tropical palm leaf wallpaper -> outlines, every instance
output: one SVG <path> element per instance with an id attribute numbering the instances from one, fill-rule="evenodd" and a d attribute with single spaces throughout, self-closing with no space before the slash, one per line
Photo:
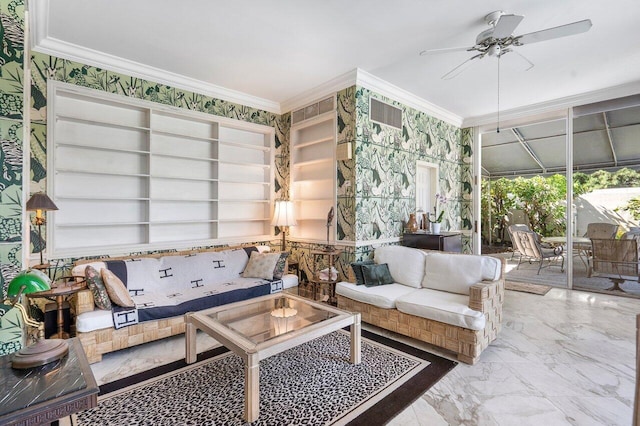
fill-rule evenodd
<path id="1" fill-rule="evenodd" d="M 345 276 L 351 260 L 369 257 L 373 246 L 400 237 L 410 213 L 415 211 L 415 188 L 416 160 L 422 160 L 439 164 L 440 189 L 449 200 L 442 229 L 472 229 L 472 133 L 470 129 L 460 129 L 363 87 L 353 86 L 337 92 L 337 145 L 351 144 L 354 158 L 337 160 L 337 206 L 335 226 L 338 240 L 344 242 L 345 253 L 340 257 L 338 268 Z M 55 80 L 177 107 L 274 127 L 275 131 L 275 164 L 274 199 L 289 195 L 289 142 L 291 122 L 290 113 L 280 115 L 72 61 L 34 52 L 31 58 L 32 75 L 30 115 L 31 121 L 30 193 L 46 190 L 46 134 L 47 80 Z M 0 0 L 2 47 L 0 54 L 0 163 L 0 262 L 3 291 L 8 278 L 19 272 L 22 246 L 22 148 L 24 7 L 23 0 Z M 369 98 L 375 98 L 403 109 L 402 129 L 395 129 L 369 120 Z M 311 273 L 313 262 L 309 255 L 312 244 L 292 243 L 293 257 L 299 260 L 303 277 Z M 38 252 L 45 243 L 32 231 L 30 252 Z M 463 237 L 464 251 L 471 251 L 469 237 Z M 64 259 L 62 264 L 69 264 L 72 259 Z"/>

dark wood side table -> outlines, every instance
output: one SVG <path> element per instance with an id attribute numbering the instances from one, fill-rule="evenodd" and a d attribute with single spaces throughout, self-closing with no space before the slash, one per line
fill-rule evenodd
<path id="1" fill-rule="evenodd" d="M 330 276 L 332 267 L 335 265 L 335 258 L 342 254 L 342 250 L 334 249 L 332 250 L 313 250 L 309 253 L 313 256 L 313 277 L 310 281 L 313 287 L 313 297 L 314 301 L 317 291 L 317 287 L 323 285 L 328 285 L 330 288 L 329 304 L 336 305 L 337 303 L 335 292 L 335 287 L 338 280 L 321 280 L 319 277 L 319 270 L 317 266 L 317 258 L 327 257 L 327 267 L 329 271 L 329 278 Z"/>
<path id="2" fill-rule="evenodd" d="M 54 421 L 80 411 L 95 407 L 97 402 L 98 387 L 82 347 L 77 338 L 68 339 L 70 353 L 59 360 L 40 367 L 24 370 L 16 370 L 11 367 L 12 354 L 0 357 L 0 425 L 34 425 L 49 424 Z"/>
<path id="3" fill-rule="evenodd" d="M 55 299 L 57 306 L 57 333 L 49 337 L 53 338 L 67 339 L 70 336 L 64 330 L 63 304 L 66 298 L 78 292 L 87 288 L 86 281 L 76 282 L 73 277 L 67 277 L 58 281 L 52 286 L 50 290 L 40 292 L 32 293 L 27 296 L 30 298 L 40 298 Z"/>
<path id="4" fill-rule="evenodd" d="M 422 249 L 437 250 L 449 252 L 462 252 L 462 242 L 461 238 L 462 234 L 458 232 L 442 232 L 438 234 L 435 234 L 423 232 L 417 232 L 415 233 L 404 233 L 401 243 L 404 246 Z"/>

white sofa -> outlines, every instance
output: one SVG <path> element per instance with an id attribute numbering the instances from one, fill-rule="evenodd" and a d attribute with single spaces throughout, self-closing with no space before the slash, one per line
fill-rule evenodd
<path id="1" fill-rule="evenodd" d="M 336 287 L 339 308 L 362 313 L 362 321 L 412 337 L 454 352 L 460 361 L 471 364 L 475 363 L 483 350 L 495 339 L 501 327 L 502 309 L 504 294 L 504 262 L 494 257 L 437 252 L 399 246 L 385 246 L 374 250 L 374 260 L 376 264 L 387 263 L 394 283 L 370 287 L 348 282 L 339 282 Z"/>

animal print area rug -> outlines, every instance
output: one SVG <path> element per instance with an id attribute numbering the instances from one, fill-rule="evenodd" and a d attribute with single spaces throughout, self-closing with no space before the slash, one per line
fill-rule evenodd
<path id="1" fill-rule="evenodd" d="M 309 425 L 382 424 L 394 417 L 407 407 L 454 367 L 456 363 L 365 331 L 362 336 L 362 364 L 354 365 L 349 362 L 350 336 L 344 331 L 338 331 L 261 361 L 260 366 L 260 417 L 251 425 Z M 77 414 L 73 419 L 74 425 L 243 425 L 244 383 L 243 361 L 225 348 L 218 348 L 218 354 L 191 365 L 178 361 L 177 369 L 139 382 L 120 389 L 110 390 L 119 386 L 117 382 L 102 385 L 97 407 Z"/>

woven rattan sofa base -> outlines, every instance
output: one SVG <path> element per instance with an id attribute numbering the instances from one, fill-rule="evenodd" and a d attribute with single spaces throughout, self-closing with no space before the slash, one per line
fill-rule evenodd
<path id="1" fill-rule="evenodd" d="M 102 361 L 102 355 L 111 352 L 176 335 L 185 333 L 185 327 L 184 316 L 180 316 L 166 319 L 150 321 L 116 330 L 113 328 L 102 329 L 89 332 L 76 333 L 86 354 L 89 363 L 94 363 Z"/>
<path id="2" fill-rule="evenodd" d="M 394 309 L 381 308 L 338 295 L 337 300 L 339 308 L 353 312 L 360 312 L 362 321 L 445 349 L 456 354 L 458 360 L 468 364 L 474 364 L 478 359 L 481 353 L 497 336 L 501 328 L 502 316 L 502 306 L 504 298 L 504 281 L 500 280 L 487 284 L 477 284 L 471 287 L 469 307 L 484 313 L 486 320 L 485 329 L 476 331 L 404 313 Z"/>

